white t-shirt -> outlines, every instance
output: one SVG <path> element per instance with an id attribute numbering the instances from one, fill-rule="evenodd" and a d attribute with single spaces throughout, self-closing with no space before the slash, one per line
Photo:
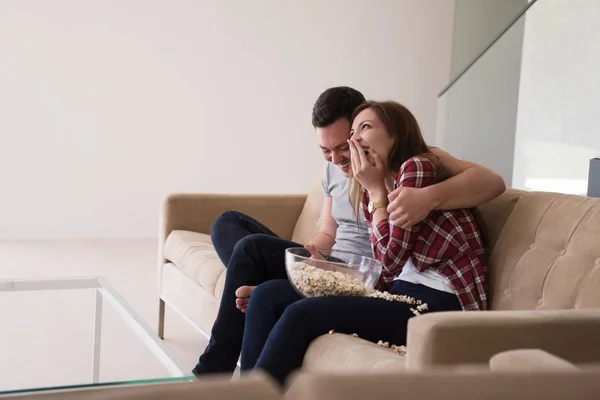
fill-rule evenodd
<path id="1" fill-rule="evenodd" d="M 438 290 L 450 293 L 455 294 L 453 287 L 447 278 L 438 272 L 431 268 L 421 272 L 417 270 L 411 258 L 408 258 L 399 276 L 393 280 L 401 280 L 417 284 L 421 284 L 428 287 Z"/>

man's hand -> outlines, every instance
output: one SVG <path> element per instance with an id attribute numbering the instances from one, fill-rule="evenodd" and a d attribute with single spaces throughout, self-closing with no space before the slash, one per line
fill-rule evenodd
<path id="1" fill-rule="evenodd" d="M 429 195 L 427 188 L 399 187 L 388 195 L 390 203 L 387 208 L 388 213 L 390 214 L 389 219 L 397 226 L 406 229 L 424 220 L 436 206 L 435 202 Z"/>

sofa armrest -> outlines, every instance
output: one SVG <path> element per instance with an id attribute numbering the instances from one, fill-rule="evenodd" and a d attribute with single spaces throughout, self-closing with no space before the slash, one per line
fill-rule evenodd
<path id="1" fill-rule="evenodd" d="M 361 373 L 311 373 L 303 372 L 297 373 L 289 380 L 288 389 L 284 396 L 284 400 L 339 400 L 372 399 L 427 400 L 435 399 L 458 400 L 504 400 L 508 399 L 529 400 L 533 399 L 550 400 L 580 400 L 597 398 L 600 387 L 600 370 L 574 372 L 570 371 L 514 372 L 491 373 L 485 369 L 466 373 L 457 374 L 446 371 L 432 371 L 413 373 L 406 372 L 369 374 Z"/>
<path id="2" fill-rule="evenodd" d="M 230 210 L 242 212 L 260 221 L 283 238 L 290 239 L 307 197 L 306 195 L 230 195 L 208 194 L 170 194 L 164 198 L 160 218 L 159 241 L 161 248 L 170 233 L 174 230 L 185 230 L 209 234 L 211 226 L 215 219 L 224 212 Z"/>
<path id="3" fill-rule="evenodd" d="M 514 372 L 521 371 L 577 371 L 578 369 L 575 365 L 561 358 L 555 356 L 545 351 L 537 349 L 522 349 L 520 350 L 511 350 L 499 353 L 490 358 L 489 365 L 490 370 L 495 372 L 502 371 Z"/>
<path id="4" fill-rule="evenodd" d="M 574 363 L 598 362 L 600 358 L 600 343 L 597 338 L 600 337 L 600 309 L 583 310 L 519 311 L 495 311 L 443 312 L 427 314 L 409 320 L 407 339 L 407 370 L 421 370 L 435 367 L 462 364 L 488 364 L 489 359 L 499 352 L 516 349 L 533 348 L 544 350 Z"/>

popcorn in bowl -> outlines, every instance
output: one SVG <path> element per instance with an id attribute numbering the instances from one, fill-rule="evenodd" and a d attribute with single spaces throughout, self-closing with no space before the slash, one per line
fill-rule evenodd
<path id="1" fill-rule="evenodd" d="M 296 262 L 296 265 L 289 269 L 289 278 L 292 283 L 300 293 L 307 297 L 336 296 L 363 296 L 367 294 L 367 288 L 363 282 L 345 273 L 338 271 L 330 271 L 315 267 L 303 262 Z"/>
<path id="2" fill-rule="evenodd" d="M 286 270 L 291 284 L 302 297 L 337 296 L 364 296 L 372 291 L 380 276 L 382 268 L 381 262 L 372 258 L 348 252 L 334 250 L 328 251 L 319 251 L 312 249 L 312 253 L 304 248 L 288 248 L 286 252 Z"/>

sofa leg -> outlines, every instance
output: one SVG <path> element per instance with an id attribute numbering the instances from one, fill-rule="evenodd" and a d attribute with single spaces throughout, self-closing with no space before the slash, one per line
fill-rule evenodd
<path id="1" fill-rule="evenodd" d="M 165 302 L 161 299 L 159 299 L 159 313 L 158 330 L 158 334 L 159 338 L 164 340 L 164 331 L 165 311 Z"/>

